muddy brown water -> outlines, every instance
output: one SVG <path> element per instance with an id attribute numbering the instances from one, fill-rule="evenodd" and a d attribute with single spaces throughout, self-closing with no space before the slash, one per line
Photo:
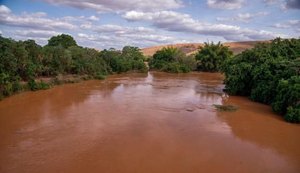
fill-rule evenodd
<path id="1" fill-rule="evenodd" d="M 219 74 L 202 73 L 174 74 L 153 72 L 146 74 L 132 74 L 114 75 L 103 81 L 89 81 L 73 84 L 58 86 L 48 90 L 22 93 L 5 99 L 0 102 L 0 173 L 92 173 L 182 173 L 217 172 L 244 173 L 292 173 L 300 172 L 300 126 L 284 122 L 281 118 L 273 113 L 270 107 L 250 101 L 242 97 L 228 97 L 222 92 L 223 86 L 222 81 L 223 77 Z M 214 109 L 213 104 L 233 104 L 240 108 L 235 112 L 218 112 Z"/>

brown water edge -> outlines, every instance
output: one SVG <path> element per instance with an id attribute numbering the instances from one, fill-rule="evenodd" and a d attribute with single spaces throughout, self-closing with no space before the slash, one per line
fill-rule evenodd
<path id="1" fill-rule="evenodd" d="M 300 172 L 300 126 L 284 122 L 280 117 L 272 113 L 270 107 L 253 102 L 241 97 L 227 97 L 222 91 L 222 75 L 206 73 L 172 74 L 153 72 L 146 74 L 134 74 L 114 75 L 103 81 L 88 81 L 76 84 L 71 84 L 59 86 L 43 91 L 22 93 L 0 101 L 0 173 L 81 172 L 126 172 L 131 173 L 138 172 L 162 172 L 166 173 L 191 172 L 278 172 L 288 173 Z M 225 103 L 237 105 L 240 109 L 235 112 L 216 112 L 212 105 Z"/>

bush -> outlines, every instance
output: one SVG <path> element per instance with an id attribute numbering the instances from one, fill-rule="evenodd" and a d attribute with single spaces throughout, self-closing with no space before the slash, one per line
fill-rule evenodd
<path id="1" fill-rule="evenodd" d="M 99 80 L 103 80 L 106 79 L 106 76 L 102 74 L 97 73 L 99 74 L 94 75 L 94 78 Z"/>
<path id="2" fill-rule="evenodd" d="M 30 79 L 28 82 L 28 86 L 30 90 L 34 91 L 39 90 L 49 89 L 50 87 L 50 85 L 42 81 L 38 82 L 37 83 L 34 79 Z"/>
<path id="3" fill-rule="evenodd" d="M 212 43 L 205 43 L 204 47 L 200 47 L 200 48 L 195 56 L 198 63 L 197 68 L 199 71 L 216 72 L 221 70 L 221 67 L 225 60 L 229 58 L 233 55 L 233 52 L 229 50 L 229 48 L 225 46 L 224 46 L 219 42 L 216 44 Z"/>
<path id="4" fill-rule="evenodd" d="M 0 93 L 1 97 L 9 96 L 18 91 L 22 89 L 22 88 L 18 80 L 18 78 L 13 79 L 11 76 L 5 73 L 0 73 Z"/>
<path id="5" fill-rule="evenodd" d="M 257 44 L 253 49 L 245 51 L 233 58 L 227 59 L 221 68 L 225 75 L 225 91 L 232 95 L 238 95 L 249 96 L 254 101 L 272 105 L 274 111 L 282 115 L 291 122 L 296 122 L 294 117 L 295 111 L 294 110 L 300 102 L 300 76 L 299 78 L 300 70 L 300 39 L 283 40 L 279 38 L 269 43 L 265 43 Z M 288 107 L 291 107 L 289 113 L 287 113 Z"/>
<path id="6" fill-rule="evenodd" d="M 190 71 L 189 67 L 183 64 L 181 64 L 177 62 L 171 62 L 173 63 L 168 63 L 164 65 L 161 69 L 161 70 L 165 72 L 178 73 L 186 73 Z"/>
<path id="7" fill-rule="evenodd" d="M 114 72 L 119 73 L 130 71 L 134 71 L 145 72 L 147 71 L 147 68 L 144 62 L 145 57 L 144 57 L 139 48 L 135 47 L 127 46 L 125 46 L 122 51 L 118 51 L 114 49 L 107 50 L 103 50 L 100 54 L 100 57 L 104 59 L 104 60 L 109 66 L 110 71 Z"/>
<path id="8" fill-rule="evenodd" d="M 153 69 L 167 72 L 176 73 L 185 73 L 195 69 L 195 66 L 196 62 L 194 57 L 192 56 L 186 57 L 186 56 L 183 52 L 176 48 L 171 47 L 167 47 L 160 50 L 155 53 L 149 63 L 150 70 L 151 69 Z"/>
<path id="9" fill-rule="evenodd" d="M 0 35 L 0 97 L 8 96 L 23 89 L 19 82 L 20 81 L 27 81 L 28 89 L 32 90 L 45 89 L 49 88 L 49 84 L 42 82 L 37 82 L 33 79 L 40 76 L 54 76 L 66 74 L 74 74 L 90 76 L 94 76 L 98 79 L 103 79 L 105 76 L 114 72 L 120 73 L 130 71 L 137 71 L 146 72 L 147 68 L 144 62 L 145 58 L 138 47 L 125 46 L 122 51 L 114 50 L 116 49 L 105 50 L 100 52 L 94 49 L 80 47 L 72 37 L 68 35 L 63 34 L 49 38 L 48 45 L 42 47 L 36 44 L 34 40 L 19 41 L 15 41 L 11 39 L 5 38 Z M 62 82 L 56 78 L 50 83 L 55 84 L 59 84 Z M 77 82 L 77 80 L 71 80 L 68 82 Z"/>
<path id="10" fill-rule="evenodd" d="M 286 115 L 284 117 L 285 120 L 289 122 L 295 123 L 299 123 L 300 121 L 300 107 L 299 105 L 295 107 L 288 107 Z"/>
<path id="11" fill-rule="evenodd" d="M 287 111 L 287 108 L 291 106 L 291 107 L 295 107 L 299 105 L 300 105 L 300 76 L 292 76 L 290 79 L 286 80 L 282 80 L 280 81 L 276 91 L 276 96 L 272 104 L 272 107 L 274 111 L 280 114 L 285 115 Z"/>

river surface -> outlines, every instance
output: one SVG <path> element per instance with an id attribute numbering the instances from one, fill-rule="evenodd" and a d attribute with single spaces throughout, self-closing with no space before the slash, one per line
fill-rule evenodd
<path id="1" fill-rule="evenodd" d="M 130 74 L 114 75 L 103 81 L 88 81 L 75 84 L 69 84 L 58 86 L 48 90 L 18 94 L 0 101 L 0 173 L 197 173 L 201 172 L 216 173 L 300 173 L 300 126 L 284 122 L 281 117 L 274 114 L 269 106 L 252 102 L 245 98 L 228 96 L 223 93 L 222 75 L 209 73 L 170 74 L 155 72 L 145 74 Z M 238 110 L 234 112 L 217 112 L 212 104 L 229 104 L 239 106 Z"/>

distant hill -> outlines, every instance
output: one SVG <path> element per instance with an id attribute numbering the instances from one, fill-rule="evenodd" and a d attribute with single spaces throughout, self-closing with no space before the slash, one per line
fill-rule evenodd
<path id="1" fill-rule="evenodd" d="M 196 53 L 197 50 L 199 46 L 203 46 L 203 43 L 186 43 L 182 44 L 175 44 L 165 45 L 155 46 L 141 49 L 145 56 L 152 56 L 156 51 L 161 49 L 164 47 L 175 47 L 179 49 L 188 55 L 195 53 Z M 231 42 L 223 43 L 223 45 L 227 46 L 235 53 L 233 54 L 237 54 L 247 49 L 249 49 L 253 48 L 256 43 L 265 42 L 267 41 L 246 41 L 244 42 Z"/>

